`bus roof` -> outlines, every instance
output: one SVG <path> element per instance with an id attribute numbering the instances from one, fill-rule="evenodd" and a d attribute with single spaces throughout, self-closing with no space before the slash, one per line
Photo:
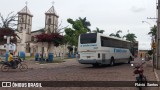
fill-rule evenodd
<path id="1" fill-rule="evenodd" d="M 96 33 L 100 35 L 100 36 L 104 36 L 105 37 L 114 39 L 123 41 L 130 42 L 132 41 L 121 39 L 123 38 L 112 37 L 114 36 L 108 36 L 100 33 Z"/>

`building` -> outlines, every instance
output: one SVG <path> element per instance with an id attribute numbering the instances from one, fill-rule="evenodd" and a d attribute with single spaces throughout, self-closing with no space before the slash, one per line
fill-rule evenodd
<path id="1" fill-rule="evenodd" d="M 18 32 L 15 33 L 20 37 L 19 43 L 18 41 L 17 46 L 17 50 L 16 54 L 20 54 L 19 55 L 23 54 L 24 57 L 26 55 L 27 57 L 30 53 L 30 45 L 29 41 L 31 41 L 31 37 L 32 23 L 32 18 L 33 16 L 29 10 L 27 6 L 25 6 L 22 10 L 18 12 L 18 23 L 17 28 Z"/>
<path id="2" fill-rule="evenodd" d="M 43 33 L 47 33 L 47 34 L 51 33 L 55 33 L 58 27 L 58 19 L 59 17 L 56 12 L 53 5 L 45 14 L 45 28 L 40 30 L 34 31 L 32 31 L 32 18 L 33 16 L 29 10 L 27 6 L 25 6 L 22 10 L 18 12 L 18 24 L 17 28 L 18 32 L 16 32 L 19 37 L 21 38 L 17 44 L 16 54 L 22 56 L 22 57 L 29 56 L 34 56 L 36 54 L 47 56 L 49 55 L 47 54 L 53 54 L 55 58 L 57 56 L 62 56 L 66 53 L 67 49 L 67 46 L 62 45 L 58 47 L 56 47 L 52 44 L 50 48 L 48 48 L 49 44 L 48 43 L 36 42 L 34 41 L 36 41 L 34 37 L 35 36 Z"/>
<path id="3" fill-rule="evenodd" d="M 143 58 L 147 57 L 145 56 L 148 55 L 148 51 L 150 50 L 139 50 L 138 55 L 138 57 Z"/>

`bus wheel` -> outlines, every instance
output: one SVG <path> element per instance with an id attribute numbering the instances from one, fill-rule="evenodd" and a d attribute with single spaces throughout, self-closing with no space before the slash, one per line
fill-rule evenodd
<path id="1" fill-rule="evenodd" d="M 112 57 L 110 62 L 110 66 L 114 66 L 115 65 L 114 58 Z"/>

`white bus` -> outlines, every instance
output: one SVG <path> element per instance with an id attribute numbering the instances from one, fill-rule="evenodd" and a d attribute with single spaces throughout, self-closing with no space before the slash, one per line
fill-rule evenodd
<path id="1" fill-rule="evenodd" d="M 114 63 L 123 63 L 125 62 L 130 63 L 131 60 L 133 60 L 133 56 L 130 51 L 131 49 L 131 42 L 129 41 L 124 40 L 117 38 L 106 36 L 102 34 L 98 33 L 85 33 L 87 34 L 82 34 L 79 36 L 78 47 L 78 62 L 82 64 L 93 64 L 91 65 L 96 66 L 106 64 L 110 64 L 112 66 L 116 64 Z"/>

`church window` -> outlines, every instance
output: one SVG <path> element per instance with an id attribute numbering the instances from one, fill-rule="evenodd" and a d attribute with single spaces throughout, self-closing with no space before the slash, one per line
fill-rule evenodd
<path id="1" fill-rule="evenodd" d="M 51 23 L 51 18 L 49 18 L 48 21 L 48 25 L 52 24 Z"/>
<path id="2" fill-rule="evenodd" d="M 24 18 L 22 16 L 20 22 L 24 23 L 22 22 L 24 22 Z"/>

